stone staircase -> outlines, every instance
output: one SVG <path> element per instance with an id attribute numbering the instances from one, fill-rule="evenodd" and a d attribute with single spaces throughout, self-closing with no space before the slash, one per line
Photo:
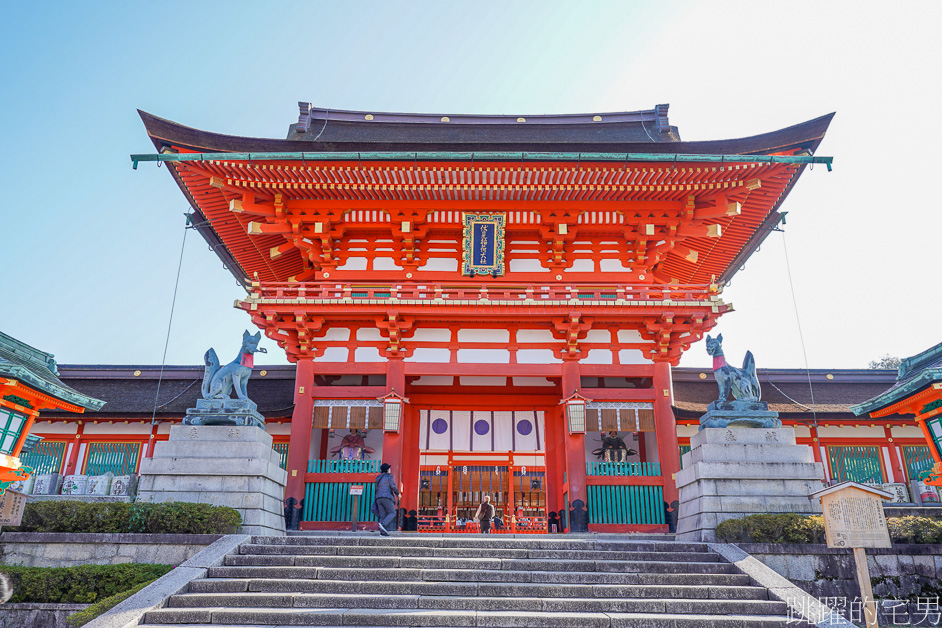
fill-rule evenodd
<path id="1" fill-rule="evenodd" d="M 706 544 L 617 539 L 577 539 L 554 536 L 516 538 L 452 536 L 438 537 L 388 536 L 328 536 L 256 537 L 225 558 L 225 566 L 210 568 L 206 579 L 192 581 L 186 592 L 171 597 L 164 608 L 147 612 L 141 626 L 275 626 L 298 625 L 341 626 L 449 626 L 607 628 L 625 627 L 724 628 L 775 628 L 798 625 L 786 619 L 786 603 L 773 600 L 765 588 L 753 586 L 751 579 L 708 549 Z"/>

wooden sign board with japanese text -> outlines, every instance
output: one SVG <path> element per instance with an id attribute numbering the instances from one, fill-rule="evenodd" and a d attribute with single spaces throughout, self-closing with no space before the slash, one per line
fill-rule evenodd
<path id="1" fill-rule="evenodd" d="M 827 546 L 831 548 L 888 548 L 892 546 L 882 505 L 885 498 L 876 492 L 864 490 L 851 482 L 833 491 L 823 491 L 821 497 L 825 526 Z"/>
<path id="2" fill-rule="evenodd" d="M 22 519 L 27 499 L 25 494 L 7 488 L 0 497 L 0 526 L 17 526 L 21 524 Z"/>

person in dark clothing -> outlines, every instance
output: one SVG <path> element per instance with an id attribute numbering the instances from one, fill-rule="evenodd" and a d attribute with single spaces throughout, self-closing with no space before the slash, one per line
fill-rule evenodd
<path id="1" fill-rule="evenodd" d="M 379 520 L 378 526 L 381 535 L 388 536 L 388 527 L 395 529 L 396 508 L 395 502 L 400 493 L 395 484 L 394 478 L 389 472 L 391 466 L 387 463 L 383 463 L 380 468 L 381 472 L 375 479 L 375 501 L 374 506 L 376 515 Z"/>
<path id="2" fill-rule="evenodd" d="M 494 508 L 490 503 L 490 496 L 484 494 L 483 501 L 479 506 L 475 515 L 475 517 L 480 523 L 481 534 L 489 534 L 491 522 L 494 516 Z"/>

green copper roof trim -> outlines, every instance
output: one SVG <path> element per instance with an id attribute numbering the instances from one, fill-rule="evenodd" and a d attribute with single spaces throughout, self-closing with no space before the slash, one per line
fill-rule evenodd
<path id="1" fill-rule="evenodd" d="M 923 371 L 902 385 L 896 386 L 879 395 L 859 404 L 851 405 L 849 409 L 856 415 L 873 412 L 887 406 L 898 402 L 914 394 L 936 382 L 942 381 L 942 368 L 931 368 Z"/>
<path id="2" fill-rule="evenodd" d="M 898 369 L 897 383 L 886 391 L 864 402 L 850 406 L 850 410 L 858 415 L 875 411 L 898 402 L 914 394 L 936 382 L 942 382 L 942 342 L 920 353 L 902 360 Z"/>
<path id="3" fill-rule="evenodd" d="M 106 402 L 83 394 L 71 388 L 59 380 L 56 362 L 53 355 L 39 350 L 0 331 L 0 377 L 14 379 L 38 391 L 66 402 L 83 407 L 89 410 L 99 410 Z"/>
<path id="4" fill-rule="evenodd" d="M 600 161 L 621 162 L 708 163 L 813 164 L 825 164 L 828 171 L 832 170 L 833 157 L 762 155 L 719 155 L 660 153 L 583 153 L 561 152 L 308 152 L 264 153 L 186 153 L 130 154 L 133 168 L 137 169 L 139 162 L 155 161 L 160 162 L 211 161 L 309 161 L 313 162 L 348 161 L 466 161 L 480 160 L 521 161 Z"/>

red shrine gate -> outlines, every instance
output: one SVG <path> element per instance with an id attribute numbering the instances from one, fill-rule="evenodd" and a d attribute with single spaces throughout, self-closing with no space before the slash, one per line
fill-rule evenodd
<path id="1" fill-rule="evenodd" d="M 441 116 L 325 110 L 304 104 L 286 140 L 235 137 L 200 131 L 141 113 L 158 154 L 132 156 L 133 161 L 163 160 L 194 208 L 196 227 L 249 293 L 235 304 L 297 363 L 286 498 L 305 501 L 303 528 L 341 527 L 351 514 L 343 491 L 352 483 L 371 483 L 381 458 L 392 465 L 403 491 L 402 504 L 425 527 L 455 527 L 482 492 L 494 492 L 507 526 L 520 530 L 555 514 L 562 528 L 574 530 L 667 530 L 666 507 L 677 505 L 673 475 L 680 469 L 669 368 L 730 309 L 719 297 L 723 286 L 781 219 L 778 208 L 807 163 L 829 163 L 829 158 L 812 157 L 829 123 L 830 115 L 762 136 L 711 142 L 683 142 L 668 121 L 666 104 L 647 111 L 565 116 Z M 487 437 L 474 431 L 479 413 L 528 412 L 543 412 L 540 446 L 524 455 L 543 457 L 543 463 L 518 463 L 515 443 L 477 450 Z M 426 411 L 471 412 L 467 446 L 431 447 Z M 637 450 L 631 461 L 602 463 L 592 459 L 592 442 L 603 428 L 625 434 Z M 374 461 L 341 464 L 330 460 L 338 430 L 374 452 Z"/>

